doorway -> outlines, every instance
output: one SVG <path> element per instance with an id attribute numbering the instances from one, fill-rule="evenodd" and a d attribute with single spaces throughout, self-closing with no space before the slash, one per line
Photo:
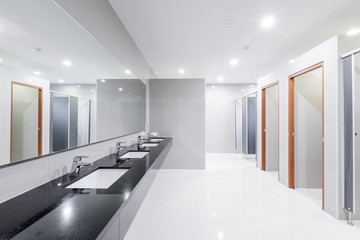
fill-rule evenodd
<path id="1" fill-rule="evenodd" d="M 270 85 L 266 86 L 262 88 L 262 124 L 262 135 L 261 141 L 262 145 L 261 164 L 261 169 L 264 171 L 268 171 L 279 179 L 279 120 L 279 88 L 277 82 Z"/>
<path id="2" fill-rule="evenodd" d="M 42 88 L 30 85 L 14 82 L 12 82 L 11 87 L 11 131 L 10 158 L 10 162 L 14 162 L 42 155 Z"/>
<path id="3" fill-rule="evenodd" d="M 323 87 L 324 81 L 323 62 L 315 65 L 289 76 L 289 110 L 288 137 L 289 171 L 289 188 L 298 189 L 318 202 L 324 210 L 324 115 L 323 107 L 324 99 L 324 92 Z"/>

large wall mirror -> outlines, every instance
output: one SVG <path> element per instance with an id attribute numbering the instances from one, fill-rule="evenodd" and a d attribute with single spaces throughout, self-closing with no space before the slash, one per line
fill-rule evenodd
<path id="1" fill-rule="evenodd" d="M 53 1 L 39 0 L 34 5 L 33 1 L 23 0 L 2 0 L 0 4 L 0 104 L 0 165 L 15 163 L 28 159 L 69 149 L 116 137 L 139 132 L 145 130 L 146 108 L 146 85 L 139 79 L 68 14 Z"/>

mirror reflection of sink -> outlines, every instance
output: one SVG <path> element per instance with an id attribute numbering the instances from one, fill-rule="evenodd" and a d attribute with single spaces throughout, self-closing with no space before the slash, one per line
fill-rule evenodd
<path id="1" fill-rule="evenodd" d="M 148 154 L 150 152 L 142 151 L 132 151 L 125 153 L 126 154 L 120 156 L 120 159 L 137 158 L 142 158 Z"/>
<path id="2" fill-rule="evenodd" d="M 140 146 L 141 147 L 154 147 L 158 146 L 158 143 L 145 143 Z"/>
<path id="3" fill-rule="evenodd" d="M 165 139 L 159 138 L 155 139 L 150 139 L 150 142 L 160 142 L 164 140 Z"/>
<path id="4" fill-rule="evenodd" d="M 66 187 L 67 188 L 79 188 L 102 189 L 106 189 L 108 188 L 123 175 L 130 169 L 99 169 L 95 171 Z"/>

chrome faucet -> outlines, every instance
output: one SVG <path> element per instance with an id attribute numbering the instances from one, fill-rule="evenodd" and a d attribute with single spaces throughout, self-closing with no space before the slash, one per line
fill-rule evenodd
<path id="1" fill-rule="evenodd" d="M 116 142 L 116 149 L 115 147 L 116 151 L 117 158 L 121 157 L 120 156 L 120 150 L 121 150 L 126 147 L 121 145 L 126 142 Z"/>
<path id="2" fill-rule="evenodd" d="M 84 158 L 88 158 L 90 156 L 76 156 L 73 158 L 73 162 L 70 175 L 72 177 L 78 176 L 80 172 L 80 168 L 86 166 L 91 166 L 92 164 L 93 163 L 86 162 L 82 162 L 80 161 Z"/>

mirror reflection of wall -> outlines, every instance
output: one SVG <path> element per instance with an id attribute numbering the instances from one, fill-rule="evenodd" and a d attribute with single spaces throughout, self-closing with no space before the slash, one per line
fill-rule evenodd
<path id="1" fill-rule="evenodd" d="M 97 105 L 96 130 L 97 140 L 99 141 L 127 134 L 139 132 L 145 130 L 146 114 L 146 86 L 140 79 L 103 79 L 97 81 Z"/>
<path id="2" fill-rule="evenodd" d="M 2 0 L 0 4 L 0 24 L 2 28 L 0 42 L 0 99 L 1 103 L 0 108 L 0 165 L 10 164 L 12 156 L 15 162 L 66 149 L 93 143 L 98 141 L 96 126 L 97 110 L 108 115 L 108 119 L 112 118 L 113 111 L 103 111 L 97 107 L 96 98 L 97 93 L 96 81 L 101 78 L 133 80 L 137 83 L 141 83 L 140 88 L 145 90 L 145 85 L 132 72 L 136 72 L 137 66 L 131 65 L 131 71 L 111 52 L 72 17 L 53 1 L 39 0 L 35 5 L 32 1 L 22 0 Z M 39 106 L 42 110 L 41 124 L 35 129 L 35 119 L 32 127 L 28 126 L 30 121 L 18 121 L 14 118 L 14 136 L 12 140 L 11 123 L 12 82 L 30 85 L 42 89 L 42 102 Z M 107 106 L 106 100 L 112 105 L 111 109 L 119 111 L 114 119 L 122 120 L 111 126 L 106 134 L 100 136 L 101 140 L 108 139 L 107 136 L 116 137 L 132 133 L 139 129 L 144 130 L 145 120 L 145 104 L 141 103 L 141 108 L 132 109 L 135 103 L 120 104 L 118 108 L 111 98 L 104 98 L 101 102 L 101 108 Z M 30 133 L 36 137 L 37 130 L 39 141 L 27 140 Z M 15 104 L 15 114 L 19 113 Z M 29 115 L 25 119 L 32 119 Z"/>

